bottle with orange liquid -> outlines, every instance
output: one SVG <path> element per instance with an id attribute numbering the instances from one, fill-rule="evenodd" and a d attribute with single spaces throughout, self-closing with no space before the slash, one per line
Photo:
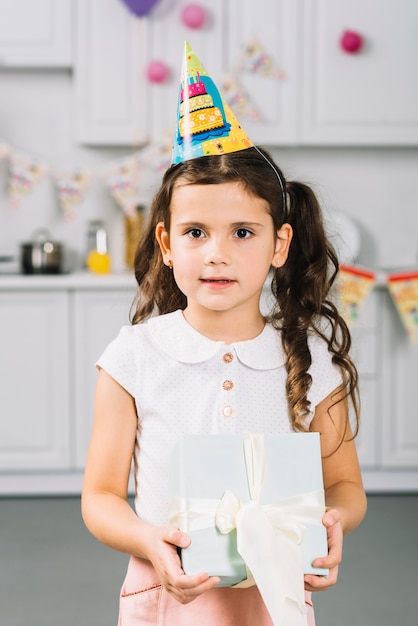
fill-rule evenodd
<path id="1" fill-rule="evenodd" d="M 90 242 L 89 249 L 86 259 L 86 266 L 89 271 L 98 274 L 107 274 L 111 272 L 111 258 L 108 250 L 106 230 L 101 222 L 95 222 L 94 238 L 94 242 Z"/>

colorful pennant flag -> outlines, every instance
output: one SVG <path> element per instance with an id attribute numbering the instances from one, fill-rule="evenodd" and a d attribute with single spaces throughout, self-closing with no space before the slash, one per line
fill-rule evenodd
<path id="1" fill-rule="evenodd" d="M 139 202 L 139 197 L 138 183 L 139 177 L 139 164 L 138 160 L 135 156 L 131 156 L 118 161 L 113 162 L 109 165 L 105 174 L 106 182 L 110 190 L 112 196 L 128 217 L 134 217 L 136 213 L 136 207 Z"/>
<path id="2" fill-rule="evenodd" d="M 375 283 L 376 277 L 375 273 L 371 271 L 358 268 L 354 266 L 340 265 L 336 281 L 337 295 L 340 312 L 345 321 L 349 327 L 357 320 L 364 301 L 367 295 Z"/>
<path id="3" fill-rule="evenodd" d="M 59 203 L 67 222 L 73 221 L 75 217 L 75 207 L 84 200 L 91 176 L 89 171 L 84 168 L 76 168 L 62 171 L 55 173 L 55 179 Z"/>
<path id="4" fill-rule="evenodd" d="M 387 282 L 388 288 L 405 329 L 408 337 L 412 345 L 418 345 L 418 270 L 413 272 L 391 274 L 387 276 Z"/>
<path id="5" fill-rule="evenodd" d="M 10 159 L 9 184 L 9 198 L 12 208 L 17 208 L 20 204 L 22 196 L 26 195 L 31 192 L 34 187 L 48 171 L 48 166 L 44 163 L 28 155 L 22 153 L 10 152 Z"/>
<path id="6" fill-rule="evenodd" d="M 238 71 L 258 74 L 263 76 L 284 79 L 285 75 L 282 70 L 278 69 L 272 56 L 268 54 L 261 44 L 255 39 L 251 39 L 244 47 L 241 57 L 238 63 Z"/>
<path id="7" fill-rule="evenodd" d="M 250 98 L 244 88 L 232 74 L 224 75 L 221 85 L 222 92 L 227 103 L 235 113 L 239 119 L 246 119 L 254 121 L 261 121 L 261 115 L 259 111 L 252 103 Z"/>

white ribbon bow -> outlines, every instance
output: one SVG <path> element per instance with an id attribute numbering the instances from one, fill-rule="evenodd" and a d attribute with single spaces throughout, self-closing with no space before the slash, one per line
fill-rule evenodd
<path id="1" fill-rule="evenodd" d="M 192 528 L 201 528 L 216 525 L 222 534 L 226 534 L 236 528 L 237 534 L 237 550 L 245 563 L 248 574 L 247 579 L 234 587 L 247 587 L 256 583 L 275 626 L 307 626 L 303 571 L 300 546 L 304 533 L 304 524 L 321 524 L 324 510 L 324 496 L 322 491 L 315 491 L 288 498 L 277 503 L 266 505 L 260 505 L 260 495 L 264 474 L 264 438 L 263 434 L 244 433 L 244 454 L 251 500 L 243 505 L 231 491 L 227 490 L 220 501 L 197 499 L 188 500 L 177 498 L 173 499 L 170 506 L 170 522 L 174 524 L 186 532 L 192 529 L 185 526 L 185 519 L 193 519 Z"/>

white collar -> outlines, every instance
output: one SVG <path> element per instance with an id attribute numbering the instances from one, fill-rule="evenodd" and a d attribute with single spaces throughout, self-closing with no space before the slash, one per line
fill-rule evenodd
<path id="1" fill-rule="evenodd" d="M 206 337 L 194 329 L 186 320 L 181 309 L 171 313 L 151 318 L 145 323 L 145 328 L 149 331 L 151 340 L 166 354 L 179 362 L 193 364 L 205 362 L 213 357 L 218 353 L 226 350 L 235 352 L 239 361 L 249 367 L 259 370 L 271 370 L 282 366 L 285 362 L 285 356 L 281 341 L 280 333 L 269 324 L 266 324 L 262 332 L 255 339 L 228 344 L 222 341 L 214 341 Z"/>

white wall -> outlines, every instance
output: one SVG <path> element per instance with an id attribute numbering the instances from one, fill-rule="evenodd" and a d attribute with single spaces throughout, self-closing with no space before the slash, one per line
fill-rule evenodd
<path id="1" fill-rule="evenodd" d="M 136 150 L 135 145 L 118 148 L 94 148 L 77 145 L 73 138 L 74 134 L 72 73 L 68 71 L 18 70 L 0 69 L 0 136 L 15 149 L 43 159 L 53 168 L 77 165 L 91 169 L 97 176 L 93 181 L 87 199 L 77 210 L 77 217 L 73 223 L 66 223 L 58 207 L 51 178 L 44 179 L 31 194 L 24 198 L 19 208 L 13 210 L 8 206 L 7 189 L 7 161 L 0 162 L 0 253 L 17 250 L 20 242 L 30 239 L 35 228 L 45 226 L 49 228 L 53 237 L 64 242 L 76 255 L 81 266 L 86 239 L 87 220 L 100 217 L 106 220 L 115 269 L 123 268 L 123 213 L 115 204 L 99 175 L 102 168 L 113 159 L 125 156 Z M 372 268 L 398 268 L 418 264 L 418 148 L 393 149 L 375 148 L 277 148 L 273 152 L 288 178 L 297 178 L 311 184 L 318 193 L 327 214 L 337 211 L 353 217 L 361 232 L 362 247 L 358 261 Z M 141 187 L 144 200 L 149 203 L 161 174 L 145 169 Z"/>

